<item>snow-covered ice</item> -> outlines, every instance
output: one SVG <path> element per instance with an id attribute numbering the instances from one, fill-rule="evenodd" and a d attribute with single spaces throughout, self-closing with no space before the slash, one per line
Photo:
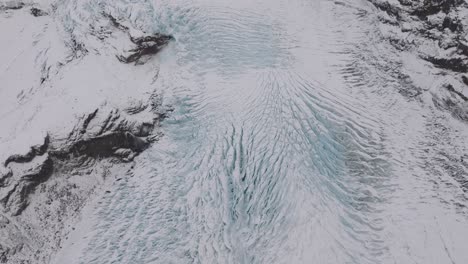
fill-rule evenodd
<path id="1" fill-rule="evenodd" d="M 65 0 L 37 2 L 10 2 L 0 12 L 0 161 L 13 160 L 0 168 L 0 262 L 21 263 L 247 263 L 468 263 L 468 139 L 468 85 L 463 71 L 467 8 L 466 1 L 443 7 L 417 1 L 377 0 L 293 0 L 218 1 L 120 0 Z M 41 16 L 31 15 L 31 7 L 42 11 Z"/>

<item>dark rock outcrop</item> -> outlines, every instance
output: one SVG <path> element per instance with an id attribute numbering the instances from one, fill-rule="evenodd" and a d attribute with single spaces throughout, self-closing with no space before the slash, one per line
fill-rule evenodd
<path id="1" fill-rule="evenodd" d="M 116 150 L 121 149 L 128 149 L 136 153 L 143 151 L 148 146 L 150 142 L 143 138 L 138 137 L 129 132 L 113 132 L 87 139 L 80 140 L 73 144 L 68 150 L 52 152 L 52 155 L 63 158 L 69 155 L 78 156 L 86 155 L 87 156 L 97 158 L 104 158 L 113 156 Z"/>
<path id="2" fill-rule="evenodd" d="M 441 30 L 448 29 L 453 32 L 459 31 L 463 30 L 463 27 L 458 19 L 452 18 L 448 16 L 446 16 L 443 21 Z"/>
<path id="3" fill-rule="evenodd" d="M 48 263 L 47 254 L 39 253 L 38 249 L 44 247 L 47 252 L 52 252 L 60 248 L 67 219 L 76 217 L 88 199 L 106 178 L 113 176 L 120 179 L 128 175 L 133 167 L 132 160 L 160 136 L 156 129 L 160 121 L 166 117 L 165 110 L 161 108 L 161 102 L 156 95 L 147 102 L 137 102 L 125 110 L 110 108 L 105 105 L 83 116 L 68 135 L 63 138 L 54 133 L 45 135 L 43 144 L 31 147 L 28 153 L 21 155 L 12 155 L 4 162 L 5 168 L 0 168 L 0 233 L 9 243 L 0 242 L 0 263 Z M 35 230 L 39 225 L 46 230 Z M 32 241 L 32 246 L 24 241 Z"/>
<path id="4" fill-rule="evenodd" d="M 53 171 L 53 162 L 50 156 L 46 155 L 37 164 L 33 164 L 30 168 L 25 171 L 18 170 L 17 173 L 21 175 L 15 175 L 16 181 L 11 183 L 8 190 L 4 196 L 0 198 L 0 202 L 6 210 L 11 211 L 13 216 L 19 216 L 28 204 L 28 198 L 30 195 L 40 183 L 45 182 L 49 178 Z M 13 175 L 10 174 L 8 178 L 4 183 L 4 184 L 12 179 Z"/>
<path id="5" fill-rule="evenodd" d="M 135 70 L 138 74 L 154 70 L 155 75 L 126 83 L 131 90 L 135 84 L 140 87 L 127 99 L 110 96 L 106 93 L 97 93 L 92 96 L 103 96 L 74 108 L 68 109 L 63 124 L 53 125 L 48 122 L 35 126 L 41 121 L 36 118 L 49 118 L 48 114 L 52 114 L 51 120 L 56 113 L 45 111 L 26 120 L 18 120 L 19 125 L 13 127 L 31 129 L 21 134 L 27 139 L 29 134 L 49 131 L 43 142 L 27 145 L 28 148 L 15 149 L 15 143 L 21 139 L 14 132 L 8 133 L 8 141 L 2 140 L 2 150 L 15 153 L 2 153 L 0 163 L 0 239 L 0 263 L 25 264 L 50 263 L 54 252 L 60 248 L 87 202 L 99 196 L 118 179 L 123 180 L 132 176 L 136 157 L 162 135 L 158 129 L 160 121 L 166 117 L 166 109 L 161 109 L 162 103 L 156 92 L 151 94 L 158 73 L 157 63 L 149 63 L 144 67 Z M 83 10 L 73 9 L 74 3 L 61 4 L 27 3 L 0 1 L 0 13 L 4 19 L 32 19 L 42 24 L 31 32 L 38 32 L 31 40 L 31 54 L 23 55 L 34 61 L 37 71 L 34 80 L 37 90 L 53 85 L 53 77 L 68 79 L 72 82 L 77 80 L 72 75 L 75 70 L 102 58 L 106 65 L 109 59 L 119 64 L 114 75 L 122 70 L 129 74 L 133 73 L 131 65 L 123 67 L 115 58 L 115 54 L 121 55 L 122 61 L 128 63 L 142 64 L 148 61 L 174 38 L 156 33 L 147 33 L 127 17 L 102 16 L 101 10 L 113 10 L 100 7 L 88 18 Z M 31 105 L 55 103 L 38 96 Z M 110 88 L 97 81 L 95 90 Z M 58 44 L 49 44 L 49 37 L 56 37 Z M 20 101 L 18 107 L 27 106 L 29 102 Z M 71 100 L 87 100 L 87 98 L 69 98 Z M 11 31 L 7 38 L 14 37 L 15 32 Z M 20 93 L 18 98 L 24 99 L 24 93 Z M 102 80 L 113 78 L 106 75 Z M 90 60 L 81 58 L 95 56 Z M 22 8 L 20 11 L 9 11 Z"/>
<path id="6" fill-rule="evenodd" d="M 454 72 L 465 73 L 468 71 L 468 61 L 463 58 L 458 57 L 456 58 L 445 58 L 429 57 L 425 58 L 425 59 L 433 64 L 437 67 L 454 71 Z"/>
<path id="7" fill-rule="evenodd" d="M 400 16 L 401 9 L 389 3 L 390 2 L 380 1 L 370 0 L 370 2 L 374 4 L 374 6 L 392 16 L 398 19 Z"/>
<path id="8" fill-rule="evenodd" d="M 398 50 L 412 53 L 431 64 L 428 70 L 435 72 L 434 78 L 440 77 L 441 89 L 433 90 L 426 88 L 421 89 L 434 93 L 434 105 L 445 111 L 450 111 L 455 118 L 468 122 L 466 106 L 467 97 L 463 91 L 468 83 L 468 79 L 465 75 L 468 71 L 468 46 L 467 42 L 468 32 L 468 22 L 467 18 L 468 2 L 463 0 L 398 0 L 398 2 L 385 0 L 369 0 L 373 5 L 386 14 L 375 13 L 381 23 L 387 24 L 381 31 L 383 37 L 387 39 L 390 44 Z"/>
<path id="9" fill-rule="evenodd" d="M 0 202 L 7 211 L 11 211 L 13 215 L 19 215 L 28 205 L 28 197 L 40 183 L 45 182 L 52 173 L 56 163 L 65 164 L 74 164 L 82 166 L 92 160 L 110 158 L 116 158 L 123 162 L 129 162 L 156 140 L 157 135 L 151 135 L 155 127 L 166 115 L 159 112 L 158 108 L 149 107 L 149 104 L 138 104 L 138 110 L 131 108 L 126 112 L 115 109 L 108 110 L 102 109 L 97 109 L 89 114 L 84 116 L 65 140 L 54 139 L 47 134 L 42 145 L 32 146 L 26 154 L 18 154 L 9 156 L 4 163 L 5 167 L 10 168 L 4 175 L 0 175 Z M 154 117 L 150 120 L 146 119 L 132 118 L 146 110 Z M 28 168 L 26 171 L 16 168 L 21 166 Z"/>
<path id="10" fill-rule="evenodd" d="M 23 155 L 19 154 L 13 155 L 7 158 L 5 162 L 4 161 L 4 166 L 7 167 L 11 162 L 20 163 L 24 163 L 32 161 L 36 156 L 40 156 L 44 154 L 47 150 L 49 146 L 50 140 L 50 138 L 48 134 L 44 139 L 44 143 L 42 145 L 36 146 L 31 146 L 30 151 Z"/>
<path id="11" fill-rule="evenodd" d="M 139 37 L 135 37 L 130 34 L 128 27 L 124 25 L 116 18 L 110 14 L 106 13 L 101 14 L 110 21 L 113 27 L 124 32 L 129 36 L 130 40 L 135 46 L 128 51 L 128 54 L 124 55 L 117 55 L 118 60 L 124 63 L 134 63 L 137 65 L 144 64 L 151 56 L 155 55 L 161 51 L 170 41 L 175 40 L 173 36 L 157 33 L 149 35 Z"/>
<path id="12" fill-rule="evenodd" d="M 419 0 L 415 1 L 399 0 L 400 5 L 383 0 L 368 0 L 375 6 L 389 15 L 393 20 L 385 20 L 384 23 L 388 23 L 396 26 L 400 28 L 401 32 L 405 32 L 409 31 L 420 38 L 418 41 L 407 41 L 406 38 L 400 40 L 390 39 L 388 40 L 399 49 L 415 49 L 419 51 L 422 58 L 432 63 L 439 68 L 457 72 L 468 72 L 468 48 L 463 39 L 467 36 L 466 20 L 464 24 L 458 13 L 459 8 L 468 8 L 468 2 L 461 0 Z M 432 54 L 420 49 L 420 47 L 423 42 L 429 43 L 433 42 L 443 51 L 451 48 L 455 48 L 457 52 L 441 52 L 444 56 L 440 57 L 436 57 Z M 418 25 L 411 28 L 404 26 L 404 23 Z M 407 36 L 402 33 L 402 37 Z"/>
<path id="13" fill-rule="evenodd" d="M 0 174 L 0 188 L 4 187 L 6 186 L 9 179 L 10 178 L 11 178 L 13 174 L 11 170 L 8 170 L 6 173 Z"/>
<path id="14" fill-rule="evenodd" d="M 468 87 L 468 77 L 464 75 L 462 75 L 462 79 L 463 83 L 467 85 Z"/>
<path id="15" fill-rule="evenodd" d="M 454 94 L 458 95 L 461 99 L 465 101 L 465 102 L 468 101 L 468 97 L 465 96 L 465 95 L 458 91 L 456 91 L 454 87 L 452 86 L 454 85 L 447 84 L 445 88 L 449 91 L 453 93 Z"/>
<path id="16" fill-rule="evenodd" d="M 90 122 L 95 118 L 97 113 L 98 113 L 99 109 L 96 109 L 95 111 L 88 115 L 87 116 L 84 121 L 83 124 L 81 131 L 81 135 L 82 134 L 86 133 L 86 131 Z"/>
<path id="17" fill-rule="evenodd" d="M 123 24 L 119 22 L 119 20 L 110 14 L 106 13 L 102 13 L 102 14 L 105 18 L 109 19 L 112 24 L 114 27 L 126 32 L 130 29 L 128 27 L 123 25 Z"/>
<path id="18" fill-rule="evenodd" d="M 170 41 L 175 39 L 171 36 L 159 34 L 154 34 L 156 35 L 142 37 L 138 38 L 131 38 L 131 40 L 136 46 L 135 48 L 130 50 L 130 54 L 126 56 L 118 56 L 119 60 L 124 63 L 129 63 L 142 64 L 146 61 L 141 59 L 146 56 L 150 56 L 155 55 L 160 51 L 166 46 L 167 46 Z"/>
<path id="19" fill-rule="evenodd" d="M 36 17 L 44 16 L 48 15 L 46 14 L 48 13 L 38 8 L 34 7 L 30 9 L 31 14 Z"/>
<path id="20" fill-rule="evenodd" d="M 440 12 L 448 13 L 454 8 L 460 5 L 465 1 L 461 0 L 426 0 L 422 1 L 413 1 L 412 5 L 414 10 L 410 14 L 415 15 L 421 18 L 424 18 L 428 16 L 436 14 Z M 409 5 L 407 1 L 399 0 L 401 4 Z"/>
<path id="21" fill-rule="evenodd" d="M 15 10 L 22 9 L 25 5 L 25 3 L 17 1 L 8 1 L 6 2 L 0 3 L 0 11 L 11 10 Z"/>

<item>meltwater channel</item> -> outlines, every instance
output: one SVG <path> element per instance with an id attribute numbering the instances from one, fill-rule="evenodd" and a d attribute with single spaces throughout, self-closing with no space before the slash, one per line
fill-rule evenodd
<path id="1" fill-rule="evenodd" d="M 426 171 L 415 154 L 425 136 L 424 123 L 428 122 L 423 105 L 408 101 L 398 93 L 397 82 L 388 72 L 397 57 L 389 46 L 380 40 L 374 8 L 364 0 L 176 1 L 148 1 L 141 18 L 160 32 L 173 35 L 176 41 L 160 54 L 161 68 L 156 83 L 165 103 L 175 109 L 161 126 L 164 134 L 161 140 L 137 158 L 137 165 L 133 176 L 118 183 L 116 189 L 105 195 L 96 207 L 89 228 L 79 243 L 80 253 L 69 259 L 70 263 L 335 263 L 468 263 L 465 240 L 468 235 L 467 216 L 445 205 L 439 195 L 452 195 L 449 189 L 435 193 Z M 126 1 L 130 6 L 139 1 Z"/>

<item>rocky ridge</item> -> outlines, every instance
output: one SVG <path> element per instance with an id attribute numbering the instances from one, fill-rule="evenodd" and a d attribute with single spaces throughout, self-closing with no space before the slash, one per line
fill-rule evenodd
<path id="1" fill-rule="evenodd" d="M 434 96 L 434 104 L 438 107 L 451 112 L 453 116 L 461 120 L 468 121 L 468 2 L 463 0 L 419 0 L 415 1 L 403 0 L 369 0 L 380 12 L 379 19 L 382 24 L 382 34 L 397 50 L 414 54 L 430 65 L 428 72 L 436 77 L 430 87 L 423 85 L 414 84 L 416 91 L 408 92 L 410 96 L 421 95 L 422 91 L 430 91 Z"/>
<path id="2" fill-rule="evenodd" d="M 0 263 L 37 263 L 49 261 L 46 252 L 53 252 L 60 247 L 69 220 L 76 218 L 90 196 L 99 191 L 100 182 L 117 179 L 131 173 L 134 158 L 162 135 L 156 129 L 165 114 L 146 105 L 136 113 L 128 109 L 122 110 L 101 108 L 81 118 L 75 128 L 65 139 L 59 139 L 46 135 L 43 144 L 31 147 L 29 153 L 10 155 L 5 161 L 0 180 L 0 200 L 2 225 L 1 236 L 11 243 L 0 244 Z M 148 119 L 136 118 L 146 112 Z"/>
<path id="3" fill-rule="evenodd" d="M 54 5 L 12 1 L 0 4 L 0 26 L 6 37 L 0 44 L 1 49 L 0 58 L 7 62 L 0 67 L 0 76 L 4 87 L 0 89 L 5 101 L 0 107 L 0 160 L 0 263 L 49 263 L 53 255 L 60 247 L 80 215 L 81 210 L 88 202 L 104 193 L 106 184 L 132 175 L 136 156 L 160 138 L 159 124 L 170 111 L 170 107 L 164 105 L 156 84 L 159 66 L 156 55 L 173 40 L 171 36 L 138 28 L 134 22 L 111 16 L 112 10 L 101 6 L 94 11 L 93 23 L 85 23 L 65 12 L 72 10 L 69 5 L 77 5 L 80 1 L 70 1 L 58 7 Z M 63 16 L 72 20 L 62 21 Z M 74 23 L 74 27 L 67 26 L 70 22 Z"/>

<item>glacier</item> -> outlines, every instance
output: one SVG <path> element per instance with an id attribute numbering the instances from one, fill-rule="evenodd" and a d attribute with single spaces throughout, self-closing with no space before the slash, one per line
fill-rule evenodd
<path id="1" fill-rule="evenodd" d="M 56 264 L 129 263 L 468 263 L 466 248 L 468 240 L 468 56 L 467 52 L 468 2 L 443 0 L 425 1 L 384 0 L 257 0 L 253 1 L 163 0 L 0 1 L 0 209 L 0 263 L 52 263 Z"/>

